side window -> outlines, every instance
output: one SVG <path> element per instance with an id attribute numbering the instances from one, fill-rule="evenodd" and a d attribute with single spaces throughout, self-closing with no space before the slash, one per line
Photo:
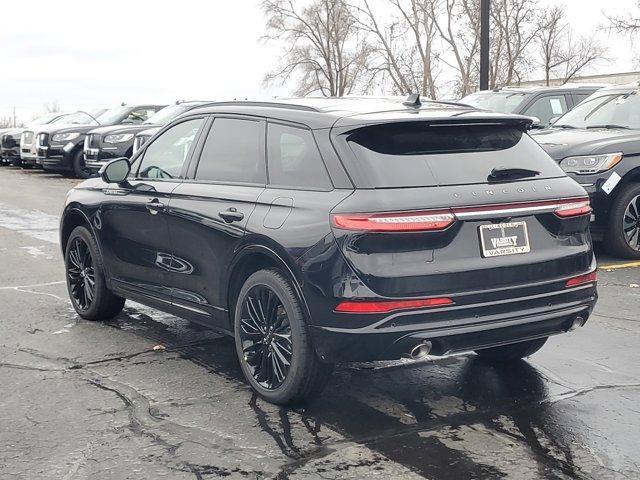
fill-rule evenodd
<path id="1" fill-rule="evenodd" d="M 270 184 L 276 186 L 310 188 L 324 190 L 332 190 L 331 182 L 310 130 L 277 124 L 269 123 L 267 137 L 267 148 L 269 179 Z"/>
<path id="2" fill-rule="evenodd" d="M 590 96 L 590 94 L 582 93 L 574 93 L 573 96 L 574 104 L 577 105 L 585 99 Z"/>
<path id="3" fill-rule="evenodd" d="M 127 117 L 124 122 L 127 123 L 135 123 L 133 124 L 141 123 L 147 120 L 151 116 L 155 113 L 155 110 L 151 108 L 138 108 L 129 113 Z"/>
<path id="4" fill-rule="evenodd" d="M 224 118 L 216 118 L 213 123 L 204 145 L 197 168 L 195 179 L 222 182 L 245 183 L 255 183 L 262 184 L 266 183 L 266 175 L 264 161 L 264 122 L 246 119 Z"/>
<path id="5" fill-rule="evenodd" d="M 540 119 L 540 124 L 543 126 L 547 126 L 552 118 L 560 116 L 567 112 L 568 110 L 566 99 L 564 95 L 555 95 L 551 96 L 545 96 L 538 99 L 522 113 L 525 115 L 534 116 Z"/>
<path id="6" fill-rule="evenodd" d="M 170 179 L 179 178 L 184 164 L 203 119 L 199 118 L 182 122 L 168 129 L 147 147 L 142 157 L 137 173 L 137 178 L 162 179 Z"/>

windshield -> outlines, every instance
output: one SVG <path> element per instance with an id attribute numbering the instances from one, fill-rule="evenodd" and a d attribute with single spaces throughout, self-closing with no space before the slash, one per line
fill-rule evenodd
<path id="1" fill-rule="evenodd" d="M 469 95 L 461 99 L 460 102 L 474 107 L 500 113 L 513 113 L 523 100 L 525 96 L 525 93 L 502 91 L 499 92 L 477 92 Z"/>
<path id="2" fill-rule="evenodd" d="M 55 113 L 50 113 L 39 117 L 34 120 L 29 124 L 34 125 L 40 125 L 47 124 L 55 122 L 57 118 L 61 118 L 65 115 L 58 112 Z"/>
<path id="3" fill-rule="evenodd" d="M 98 117 L 97 116 L 97 121 L 102 125 L 107 125 L 117 123 L 126 117 L 130 111 L 132 107 L 124 106 L 110 109 L 105 112 Z"/>
<path id="4" fill-rule="evenodd" d="M 173 106 L 168 106 L 162 109 L 153 115 L 142 124 L 164 125 L 175 118 L 183 112 L 187 111 L 188 107 L 181 105 L 171 105 Z"/>
<path id="5" fill-rule="evenodd" d="M 597 127 L 610 128 L 616 127 L 634 129 L 640 129 L 640 97 L 635 91 L 630 93 L 613 93 L 605 96 L 601 93 L 592 95 L 554 123 L 553 127 L 576 128 L 593 128 Z"/>
<path id="6" fill-rule="evenodd" d="M 85 112 L 76 112 L 58 118 L 51 123 L 57 124 L 61 124 L 84 125 L 97 124 L 95 120 Z"/>

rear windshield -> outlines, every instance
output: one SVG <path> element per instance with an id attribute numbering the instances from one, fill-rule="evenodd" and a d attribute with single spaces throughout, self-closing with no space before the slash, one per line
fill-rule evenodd
<path id="1" fill-rule="evenodd" d="M 499 124 L 475 124 L 441 125 L 424 122 L 403 122 L 364 127 L 347 134 L 346 140 L 354 155 L 349 169 L 360 187 L 387 188 L 488 183 L 488 177 L 493 169 L 502 167 L 534 170 L 541 173 L 535 179 L 564 176 L 563 172 L 551 158 L 525 133 L 518 127 Z"/>

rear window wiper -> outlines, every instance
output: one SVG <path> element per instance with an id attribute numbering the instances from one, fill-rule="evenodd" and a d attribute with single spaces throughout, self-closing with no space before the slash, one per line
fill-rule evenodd
<path id="1" fill-rule="evenodd" d="M 588 129 L 604 128 L 605 129 L 630 129 L 629 127 L 621 125 L 613 124 L 605 124 L 601 125 L 592 125 L 585 127 Z"/>
<path id="2" fill-rule="evenodd" d="M 517 178 L 525 178 L 539 176 L 541 172 L 534 170 L 525 168 L 513 167 L 501 167 L 503 166 L 493 168 L 487 179 L 489 181 L 500 181 Z"/>

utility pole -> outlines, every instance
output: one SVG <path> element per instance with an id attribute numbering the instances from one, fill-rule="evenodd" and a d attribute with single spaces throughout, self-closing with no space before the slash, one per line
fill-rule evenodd
<path id="1" fill-rule="evenodd" d="M 16 109 L 14 105 L 13 110 L 13 128 L 17 127 L 16 126 Z"/>
<path id="2" fill-rule="evenodd" d="M 480 90 L 489 90 L 489 58 L 490 38 L 489 34 L 490 30 L 490 0 L 480 0 L 480 80 Z"/>

